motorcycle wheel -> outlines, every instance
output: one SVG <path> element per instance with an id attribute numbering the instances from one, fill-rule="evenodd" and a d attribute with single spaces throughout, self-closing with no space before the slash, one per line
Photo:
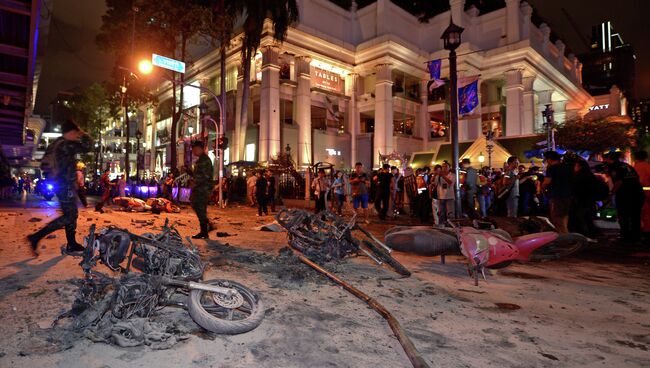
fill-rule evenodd
<path id="1" fill-rule="evenodd" d="M 530 259 L 532 261 L 537 261 L 553 259 L 557 259 L 568 256 L 580 250 L 586 243 L 586 239 L 583 235 L 575 233 L 570 233 L 566 234 L 560 234 L 556 240 L 536 250 L 531 254 Z"/>
<path id="2" fill-rule="evenodd" d="M 52 194 L 44 194 L 43 196 L 45 200 L 49 201 L 52 200 L 53 196 Z"/>
<path id="3" fill-rule="evenodd" d="M 201 282 L 207 284 L 236 289 L 243 298 L 243 303 L 235 308 L 229 308 L 216 303 L 213 292 L 194 289 L 191 292 L 188 299 L 188 311 L 193 320 L 199 325 L 208 331 L 220 334 L 227 334 L 231 335 L 244 333 L 252 330 L 260 325 L 265 315 L 263 304 L 256 294 L 243 285 L 229 280 L 216 279 Z"/>

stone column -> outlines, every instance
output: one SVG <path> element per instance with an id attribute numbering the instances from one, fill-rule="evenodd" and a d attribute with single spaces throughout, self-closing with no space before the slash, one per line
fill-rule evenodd
<path id="1" fill-rule="evenodd" d="M 300 56 L 295 58 L 295 65 L 297 84 L 298 82 L 296 97 L 296 119 L 298 126 L 298 140 L 297 161 L 299 166 L 308 166 L 312 161 L 312 132 L 311 115 L 310 64 L 311 58 L 307 56 Z"/>
<path id="2" fill-rule="evenodd" d="M 506 35 L 507 43 L 509 44 L 517 42 L 521 39 L 520 28 L 520 0 L 506 0 L 506 23 L 507 21 L 506 30 Z"/>
<path id="3" fill-rule="evenodd" d="M 531 20 L 533 9 L 528 2 L 522 1 L 520 5 L 521 19 L 522 28 L 521 29 L 521 39 L 530 39 L 530 31 L 532 23 Z"/>
<path id="4" fill-rule="evenodd" d="M 538 99 L 538 105 L 537 113 L 535 116 L 535 120 L 536 124 L 534 128 L 534 132 L 543 132 L 545 122 L 542 113 L 546 108 L 546 105 L 552 104 L 552 96 L 553 90 L 547 90 L 543 91 L 537 91 Z"/>
<path id="5" fill-rule="evenodd" d="M 247 126 L 247 122 L 241 122 L 241 113 L 243 93 L 243 68 L 241 64 L 238 66 L 235 113 L 235 128 L 232 151 L 234 154 L 234 161 L 244 160 L 245 148 L 245 139 Z"/>
<path id="6" fill-rule="evenodd" d="M 524 88 L 522 78 L 522 74 L 521 70 L 515 69 L 514 70 L 510 70 L 505 73 L 506 79 L 506 83 L 505 87 L 506 93 L 506 125 L 505 136 L 516 136 L 522 134 L 521 127 L 523 108 L 523 92 Z"/>
<path id="7" fill-rule="evenodd" d="M 259 162 L 267 162 L 271 156 L 276 155 L 281 151 L 281 146 L 280 139 L 281 133 L 279 113 L 279 105 L 280 101 L 279 90 L 279 73 L 280 67 L 278 63 L 278 58 L 279 48 L 276 46 L 267 46 L 262 49 L 262 77 L 260 103 L 259 152 Z"/>
<path id="8" fill-rule="evenodd" d="M 428 112 L 428 90 L 427 85 L 429 81 L 425 80 L 420 82 L 420 101 L 419 112 L 417 122 L 418 136 L 422 138 L 422 150 L 426 150 L 427 148 L 430 137 L 430 116 Z"/>
<path id="9" fill-rule="evenodd" d="M 375 107 L 374 149 L 372 162 L 374 167 L 379 166 L 379 153 L 385 154 L 393 152 L 393 105 L 392 90 L 393 82 L 391 78 L 392 65 L 388 64 L 381 64 L 376 67 Z"/>
<path id="10" fill-rule="evenodd" d="M 346 76 L 346 85 L 348 89 L 348 95 L 350 96 L 349 107 L 347 113 L 349 114 L 348 119 L 349 124 L 348 127 L 351 139 L 350 146 L 351 147 L 350 166 L 353 167 L 358 160 L 357 147 L 357 136 L 360 130 L 360 113 L 357 104 L 357 100 L 359 85 L 359 75 L 356 73 L 351 73 Z"/>
<path id="11" fill-rule="evenodd" d="M 521 127 L 522 127 L 522 134 L 533 134 L 535 127 L 535 95 L 533 87 L 535 76 L 523 77 L 523 115 Z"/>
<path id="12" fill-rule="evenodd" d="M 451 16 L 454 24 L 459 25 L 457 26 L 463 27 L 463 18 L 464 12 L 465 0 L 449 0 Z"/>

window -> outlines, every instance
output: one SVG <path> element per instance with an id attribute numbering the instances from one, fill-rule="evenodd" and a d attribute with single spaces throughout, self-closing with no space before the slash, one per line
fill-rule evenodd
<path id="1" fill-rule="evenodd" d="M 255 161 L 255 155 L 256 147 L 255 143 L 250 143 L 245 146 L 245 160 L 248 161 Z"/>

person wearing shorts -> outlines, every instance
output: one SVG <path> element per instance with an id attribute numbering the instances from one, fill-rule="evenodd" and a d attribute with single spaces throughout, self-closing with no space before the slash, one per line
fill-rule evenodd
<path id="1" fill-rule="evenodd" d="M 368 206 L 369 197 L 368 188 L 370 181 L 368 175 L 364 172 L 362 163 L 358 162 L 355 165 L 355 172 L 351 174 L 349 182 L 350 182 L 352 195 L 353 208 L 357 213 L 361 212 L 365 220 L 369 224 L 368 215 L 369 217 Z M 360 206 L 362 210 L 359 210 Z"/>

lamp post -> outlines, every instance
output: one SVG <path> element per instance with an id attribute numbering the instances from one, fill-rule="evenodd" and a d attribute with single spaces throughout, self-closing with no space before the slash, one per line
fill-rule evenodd
<path id="1" fill-rule="evenodd" d="M 215 101 L 219 109 L 220 116 L 220 120 L 218 124 L 214 119 L 208 117 L 202 121 L 208 121 L 215 124 L 215 129 L 218 133 L 217 137 L 217 141 L 224 139 L 225 127 L 225 119 L 224 121 L 225 110 L 220 98 L 216 94 L 215 92 L 208 88 L 182 81 L 178 82 L 173 78 L 169 79 L 165 78 L 172 83 L 173 87 L 177 84 L 184 86 L 195 88 L 210 95 Z M 150 74 L 153 70 L 153 65 L 147 60 L 142 60 L 138 66 L 139 71 L 144 74 Z M 219 167 L 218 179 L 221 184 L 221 177 L 223 174 L 223 155 L 219 155 Z M 223 204 L 222 196 L 220 190 L 220 206 L 224 205 Z M 203 103 L 205 111 L 207 115 L 207 106 Z M 223 94 L 224 88 L 222 88 L 222 97 L 226 96 Z M 200 105 L 199 109 L 203 112 Z M 171 143 L 175 145 L 176 141 Z M 176 146 L 172 146 L 173 149 Z M 179 119 L 183 116 L 181 115 Z"/>
<path id="2" fill-rule="evenodd" d="M 486 149 L 488 153 L 488 166 L 491 170 L 492 168 L 492 154 L 494 146 L 493 137 L 493 131 L 491 130 L 487 132 L 486 139 Z"/>
<path id="3" fill-rule="evenodd" d="M 459 153 L 458 130 L 458 113 L 457 66 L 456 49 L 461 45 L 461 33 L 465 29 L 454 24 L 450 17 L 450 24 L 444 32 L 441 37 L 444 43 L 444 49 L 449 50 L 450 86 L 450 98 L 451 120 L 450 124 L 451 128 L 452 158 L 452 165 L 457 177 L 459 172 Z M 461 207 L 460 188 L 458 179 L 454 181 L 455 207 L 455 216 L 461 216 Z"/>
<path id="4" fill-rule="evenodd" d="M 140 141 L 142 137 L 142 132 L 139 130 L 137 130 L 136 134 L 135 134 L 137 142 L 136 163 L 136 184 L 139 182 L 140 178 Z"/>
<path id="5" fill-rule="evenodd" d="M 547 135 L 547 141 L 546 143 L 547 151 L 555 150 L 554 131 L 554 111 L 551 104 L 547 104 L 545 109 L 542 113 L 544 120 L 544 125 Z"/>

